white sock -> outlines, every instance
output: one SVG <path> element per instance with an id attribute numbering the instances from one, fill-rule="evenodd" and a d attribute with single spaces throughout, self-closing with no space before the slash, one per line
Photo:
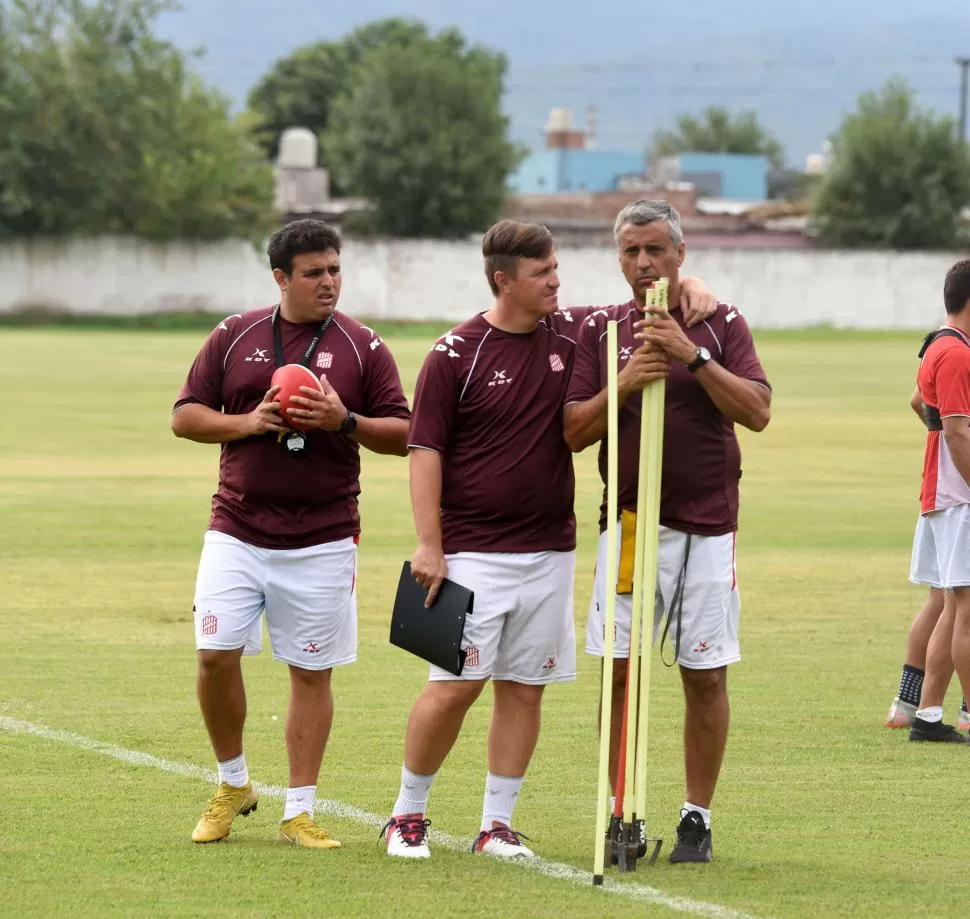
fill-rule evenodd
<path id="1" fill-rule="evenodd" d="M 489 772 L 487 776 L 483 807 L 483 814 L 481 826 L 481 830 L 491 830 L 494 820 L 511 827 L 512 815 L 519 792 L 525 777 L 508 777 L 498 776 Z"/>
<path id="2" fill-rule="evenodd" d="M 686 801 L 684 802 L 683 809 L 687 811 L 696 811 L 702 815 L 706 829 L 710 830 L 711 819 L 711 814 L 710 809 L 706 809 Z"/>
<path id="3" fill-rule="evenodd" d="M 916 717 L 924 721 L 932 723 L 941 722 L 943 715 L 943 706 L 932 706 L 923 709 L 919 709 L 916 713 Z"/>
<path id="4" fill-rule="evenodd" d="M 609 805 L 608 816 L 612 816 L 615 810 L 616 800 L 616 795 L 609 795 Z"/>
<path id="5" fill-rule="evenodd" d="M 399 795 L 392 812 L 392 817 L 407 814 L 425 814 L 430 791 L 435 775 L 418 775 L 409 771 L 406 766 L 402 766 L 402 774 Z"/>
<path id="6" fill-rule="evenodd" d="M 316 793 L 316 785 L 287 789 L 286 800 L 283 817 L 284 822 L 305 812 L 312 820 Z"/>
<path id="7" fill-rule="evenodd" d="M 225 783 L 236 788 L 241 788 L 249 783 L 249 774 L 244 753 L 232 759 L 218 762 L 218 774 L 220 783 Z"/>

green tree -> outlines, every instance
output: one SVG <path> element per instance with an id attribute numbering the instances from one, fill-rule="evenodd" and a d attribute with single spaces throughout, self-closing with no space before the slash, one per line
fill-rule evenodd
<path id="1" fill-rule="evenodd" d="M 271 170 L 242 122 L 231 118 L 227 101 L 201 83 L 179 51 L 152 35 L 153 21 L 168 4 L 161 0 L 14 0 L 6 3 L 0 38 L 0 107 L 4 125 L 0 137 L 0 236 L 130 233 L 156 239 L 189 238 L 260 237 L 272 219 L 273 178 Z"/>
<path id="2" fill-rule="evenodd" d="M 259 122 L 258 138 L 268 158 L 276 160 L 280 134 L 289 127 L 305 127 L 321 136 L 328 124 L 334 100 L 346 90 L 353 71 L 367 53 L 375 48 L 393 45 L 404 45 L 429 38 L 427 27 L 421 22 L 396 18 L 390 18 L 369 23 L 353 31 L 339 42 L 323 41 L 304 46 L 276 62 L 251 91 L 247 105 Z"/>
<path id="3" fill-rule="evenodd" d="M 955 130 L 952 119 L 919 109 L 906 82 L 893 78 L 881 91 L 861 95 L 856 112 L 846 116 L 833 138 L 829 161 L 812 208 L 821 240 L 833 246 L 914 249 L 953 248 L 959 241 L 961 230 L 960 210 L 970 203 L 970 154 Z"/>
<path id="4" fill-rule="evenodd" d="M 700 119 L 687 115 L 678 116 L 675 131 L 660 130 L 654 137 L 653 152 L 658 155 L 671 155 L 684 152 L 736 153 L 741 154 L 762 154 L 766 156 L 772 168 L 779 169 L 784 166 L 784 151 L 780 143 L 761 126 L 754 112 L 743 112 L 733 116 L 725 107 L 709 107 Z"/>
<path id="5" fill-rule="evenodd" d="M 450 29 L 437 36 L 372 50 L 363 58 L 344 94 L 335 101 L 323 142 L 328 164 L 341 185 L 376 202 L 375 224 L 378 232 L 403 236 L 457 237 L 486 227 L 498 214 L 504 199 L 506 179 L 519 160 L 520 152 L 507 138 L 507 120 L 501 112 L 502 85 L 506 66 L 505 56 L 477 47 L 467 47 L 461 33 Z"/>

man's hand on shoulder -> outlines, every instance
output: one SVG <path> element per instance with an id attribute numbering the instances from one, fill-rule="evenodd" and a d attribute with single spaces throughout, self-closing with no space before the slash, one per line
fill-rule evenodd
<path id="1" fill-rule="evenodd" d="M 710 317 L 716 312 L 719 300 L 700 278 L 687 276 L 681 279 L 680 286 L 680 306 L 686 326 L 689 328 Z"/>

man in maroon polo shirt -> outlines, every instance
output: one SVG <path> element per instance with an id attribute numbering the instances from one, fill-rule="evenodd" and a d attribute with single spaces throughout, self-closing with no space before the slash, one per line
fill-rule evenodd
<path id="1" fill-rule="evenodd" d="M 663 276 L 670 280 L 670 304 L 679 304 L 680 269 L 686 252 L 678 212 L 666 202 L 637 201 L 621 210 L 614 229 L 621 267 L 634 295 L 629 303 L 594 312 L 584 321 L 577 345 L 564 415 L 566 441 L 574 452 L 600 442 L 600 474 L 606 482 L 607 383 L 606 322 L 618 321 L 619 397 L 619 508 L 636 511 L 641 397 L 637 367 L 660 351 L 668 357 L 655 622 L 655 634 L 666 609 L 673 618 L 672 631 L 685 694 L 685 758 L 687 793 L 671 862 L 711 860 L 710 807 L 726 742 L 729 714 L 725 668 L 740 659 L 738 632 L 740 609 L 734 560 L 741 467 L 734 423 L 760 432 L 769 422 L 771 393 L 746 321 L 736 308 L 720 303 L 712 317 L 688 329 L 679 309 L 655 310 L 644 325 L 646 291 Z M 616 777 L 630 637 L 631 596 L 617 595 L 615 655 L 610 774 Z M 586 641 L 587 653 L 603 655 L 605 595 L 617 578 L 605 570 L 605 495 L 600 518 L 601 539 Z"/>
<path id="2" fill-rule="evenodd" d="M 426 358 L 416 387 L 410 436 L 411 492 L 418 545 L 411 564 L 415 576 L 429 591 L 430 606 L 445 575 L 475 592 L 475 607 L 465 626 L 466 662 L 461 678 L 434 667 L 409 717 L 400 792 L 384 831 L 390 856 L 428 858 L 426 807 L 432 782 L 458 736 L 465 715 L 490 679 L 494 696 L 488 743 L 488 770 L 481 828 L 472 851 L 504 858 L 533 857 L 511 826 L 513 809 L 539 736 L 541 701 L 545 685 L 575 679 L 575 643 L 572 606 L 575 538 L 573 459 L 563 439 L 562 412 L 577 333 L 589 308 L 557 310 L 558 265 L 552 236 L 545 227 L 502 220 L 483 236 L 485 275 L 495 299 L 492 307 L 442 336 Z M 641 384 L 666 373 L 667 357 L 660 350 L 641 364 Z M 701 313 L 707 313 L 706 288 L 696 286 Z"/>
<path id="3" fill-rule="evenodd" d="M 226 318 L 210 335 L 195 360 L 173 410 L 172 429 L 177 436 L 204 443 L 221 443 L 219 480 L 199 566 L 195 596 L 195 624 L 200 704 L 218 764 L 220 785 L 192 835 L 194 842 L 211 842 L 228 836 L 234 816 L 255 810 L 257 802 L 242 749 L 246 702 L 240 662 L 244 650 L 258 654 L 264 610 L 275 659 L 289 666 L 291 692 L 285 732 L 289 764 L 289 785 L 279 839 L 315 849 L 340 847 L 313 819 L 316 784 L 333 717 L 331 668 L 356 660 L 356 575 L 360 445 L 379 453 L 405 455 L 409 413 L 395 361 L 380 338 L 371 330 L 336 310 L 341 287 L 339 237 L 333 228 L 318 220 L 299 220 L 284 227 L 269 241 L 268 254 L 281 297 L 279 305 Z M 307 432 L 288 432 L 269 384 L 276 366 L 300 362 L 320 378 L 322 391 L 305 386 L 296 412 Z"/>

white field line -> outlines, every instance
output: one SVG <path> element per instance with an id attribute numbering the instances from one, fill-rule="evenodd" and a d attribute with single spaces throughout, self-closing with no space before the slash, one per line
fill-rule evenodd
<path id="1" fill-rule="evenodd" d="M 85 751 L 109 757 L 130 765 L 143 766 L 165 772 L 214 783 L 218 781 L 216 773 L 191 763 L 168 760 L 76 734 L 0 715 L 0 729 L 9 733 L 30 735 Z M 722 919 L 756 919 L 750 915 L 713 903 L 675 896 L 643 884 L 621 883 L 606 877 L 603 887 L 597 889 L 609 894 L 694 915 Z M 537 859 L 513 861 L 516 866 L 576 885 L 592 887 L 592 874 L 569 865 Z M 386 822 L 386 818 L 337 801 L 317 798 L 316 811 L 365 825 L 380 827 Z M 469 851 L 468 841 L 432 829 L 430 839 L 437 844 L 456 851 Z M 285 800 L 286 788 L 256 784 L 259 794 L 272 798 Z"/>

